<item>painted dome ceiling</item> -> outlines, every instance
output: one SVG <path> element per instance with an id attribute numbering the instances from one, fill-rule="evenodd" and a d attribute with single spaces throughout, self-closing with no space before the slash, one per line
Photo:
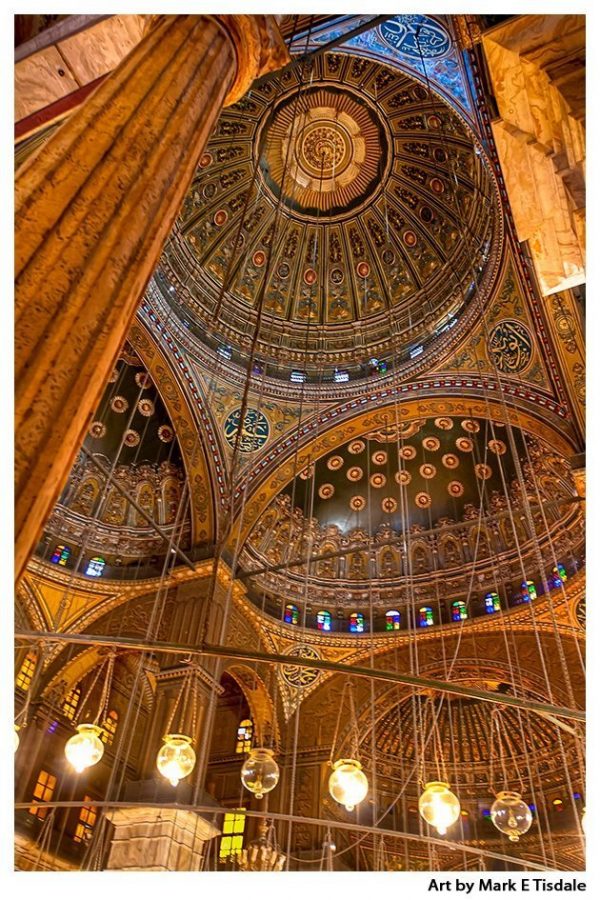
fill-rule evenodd
<path id="1" fill-rule="evenodd" d="M 283 366 L 299 366 L 310 375 L 329 367 L 364 365 L 370 357 L 400 360 L 459 320 L 477 283 L 487 283 L 494 275 L 500 223 L 496 210 L 494 182 L 482 154 L 459 116 L 426 86 L 397 71 L 368 59 L 337 53 L 317 58 L 311 79 L 299 85 L 299 69 L 285 73 L 283 90 L 278 94 L 275 80 L 267 81 L 222 113 L 185 201 L 176 228 L 164 252 L 155 283 L 189 329 L 212 347 L 224 343 L 242 358 L 250 346 L 264 290 L 256 354 L 275 375 Z"/>

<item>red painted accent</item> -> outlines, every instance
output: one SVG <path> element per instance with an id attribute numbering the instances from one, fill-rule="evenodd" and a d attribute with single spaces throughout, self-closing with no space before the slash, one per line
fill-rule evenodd
<path id="1" fill-rule="evenodd" d="M 22 138 L 49 122 L 79 106 L 105 79 L 108 75 L 103 75 L 84 86 L 25 118 L 15 124 L 15 140 Z"/>

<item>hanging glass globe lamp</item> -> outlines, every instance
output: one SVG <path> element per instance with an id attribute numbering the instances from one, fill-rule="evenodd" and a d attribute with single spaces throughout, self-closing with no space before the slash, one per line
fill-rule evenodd
<path id="1" fill-rule="evenodd" d="M 581 826 L 584 836 L 586 833 L 586 810 L 584 806 L 583 814 L 581 820 Z"/>
<path id="2" fill-rule="evenodd" d="M 20 740 L 19 738 L 19 734 L 20 726 L 19 726 L 15 724 L 14 727 L 14 751 L 16 754 L 17 748 L 18 750 Z"/>
<path id="3" fill-rule="evenodd" d="M 507 835 L 510 841 L 516 842 L 531 826 L 533 819 L 532 813 L 528 805 L 524 802 L 519 793 L 510 791 L 502 791 L 497 794 L 496 799 L 492 805 L 490 811 L 491 818 L 494 825 L 499 831 Z"/>
<path id="4" fill-rule="evenodd" d="M 168 734 L 163 737 L 163 745 L 157 754 L 156 763 L 158 770 L 170 783 L 174 787 L 178 786 L 179 781 L 185 778 L 193 771 L 196 761 L 196 755 L 192 745 L 192 738 L 182 734 Z"/>
<path id="5" fill-rule="evenodd" d="M 104 746 L 99 736 L 102 730 L 99 726 L 93 724 L 85 723 L 77 726 L 77 733 L 68 740 L 65 746 L 65 756 L 76 772 L 80 773 L 98 763 L 104 754 Z"/>
<path id="6" fill-rule="evenodd" d="M 274 751 L 266 748 L 252 748 L 241 769 L 241 780 L 243 784 L 257 799 L 261 799 L 265 794 L 273 790 L 278 783 L 280 775 L 279 767 L 274 758 Z"/>
<path id="7" fill-rule="evenodd" d="M 461 811 L 460 802 L 456 796 L 451 790 L 448 783 L 440 781 L 432 781 L 427 783 L 418 803 L 419 811 L 424 820 L 430 825 L 435 828 L 440 836 L 444 836 L 449 828 L 458 820 Z"/>
<path id="8" fill-rule="evenodd" d="M 339 759 L 333 765 L 333 770 L 329 778 L 329 791 L 332 798 L 350 811 L 366 797 L 368 790 L 368 781 L 360 762 L 354 759 Z"/>

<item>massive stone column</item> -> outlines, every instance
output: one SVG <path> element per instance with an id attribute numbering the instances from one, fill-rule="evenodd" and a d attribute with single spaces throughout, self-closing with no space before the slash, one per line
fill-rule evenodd
<path id="1" fill-rule="evenodd" d="M 273 16 L 173 16 L 153 17 L 142 40 L 106 80 L 37 153 L 25 162 L 16 175 L 16 308 L 15 331 L 16 377 L 15 419 L 17 578 L 21 573 L 66 478 L 148 280 L 151 275 L 222 106 L 240 98 L 256 77 L 283 65 L 288 57 Z"/>
<path id="2" fill-rule="evenodd" d="M 206 819 L 192 811 L 141 806 L 114 810 L 107 815 L 114 828 L 106 869 L 113 870 L 180 871 L 198 871 L 201 867 L 205 843 L 220 833 L 218 828 Z"/>

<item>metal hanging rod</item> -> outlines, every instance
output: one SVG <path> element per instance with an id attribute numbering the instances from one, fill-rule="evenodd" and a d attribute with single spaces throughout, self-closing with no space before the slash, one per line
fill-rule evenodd
<path id="1" fill-rule="evenodd" d="M 551 704 L 483 690 L 465 685 L 403 673 L 319 659 L 312 659 L 203 643 L 197 646 L 187 644 L 119 637 L 53 632 L 16 631 L 15 636 L 17 640 L 117 647 L 125 649 L 167 654 L 215 657 L 250 662 L 259 662 L 315 669 L 398 684 L 425 690 L 432 690 L 522 709 L 527 711 L 584 722 L 587 717 L 585 711 L 556 706 Z"/>
<path id="2" fill-rule="evenodd" d="M 497 859 L 538 871 L 549 872 L 546 867 L 531 861 L 513 857 L 497 852 L 455 841 L 401 831 L 335 820 L 330 820 L 262 810 L 254 810 L 246 809 L 245 813 L 246 817 L 262 819 L 267 818 L 279 821 L 321 826 L 325 828 L 362 833 L 435 845 L 442 849 L 470 853 L 481 857 Z M 174 802 L 146 801 L 123 801 L 93 800 L 94 807 L 105 810 L 120 809 L 153 808 L 163 810 L 188 811 L 207 816 L 224 815 L 231 812 L 230 808 L 207 805 L 198 805 Z M 32 807 L 52 809 L 80 809 L 91 804 L 89 800 L 67 801 L 16 802 L 13 807 L 17 810 L 28 809 Z"/>
<path id="3" fill-rule="evenodd" d="M 367 22 L 341 35 L 337 38 L 322 46 L 314 50 L 296 57 L 289 63 L 274 73 L 269 73 L 256 80 L 251 87 L 251 90 L 255 90 L 265 83 L 279 77 L 295 68 L 311 61 L 317 57 L 345 43 L 367 31 L 371 30 L 389 19 L 391 15 L 379 15 Z"/>

